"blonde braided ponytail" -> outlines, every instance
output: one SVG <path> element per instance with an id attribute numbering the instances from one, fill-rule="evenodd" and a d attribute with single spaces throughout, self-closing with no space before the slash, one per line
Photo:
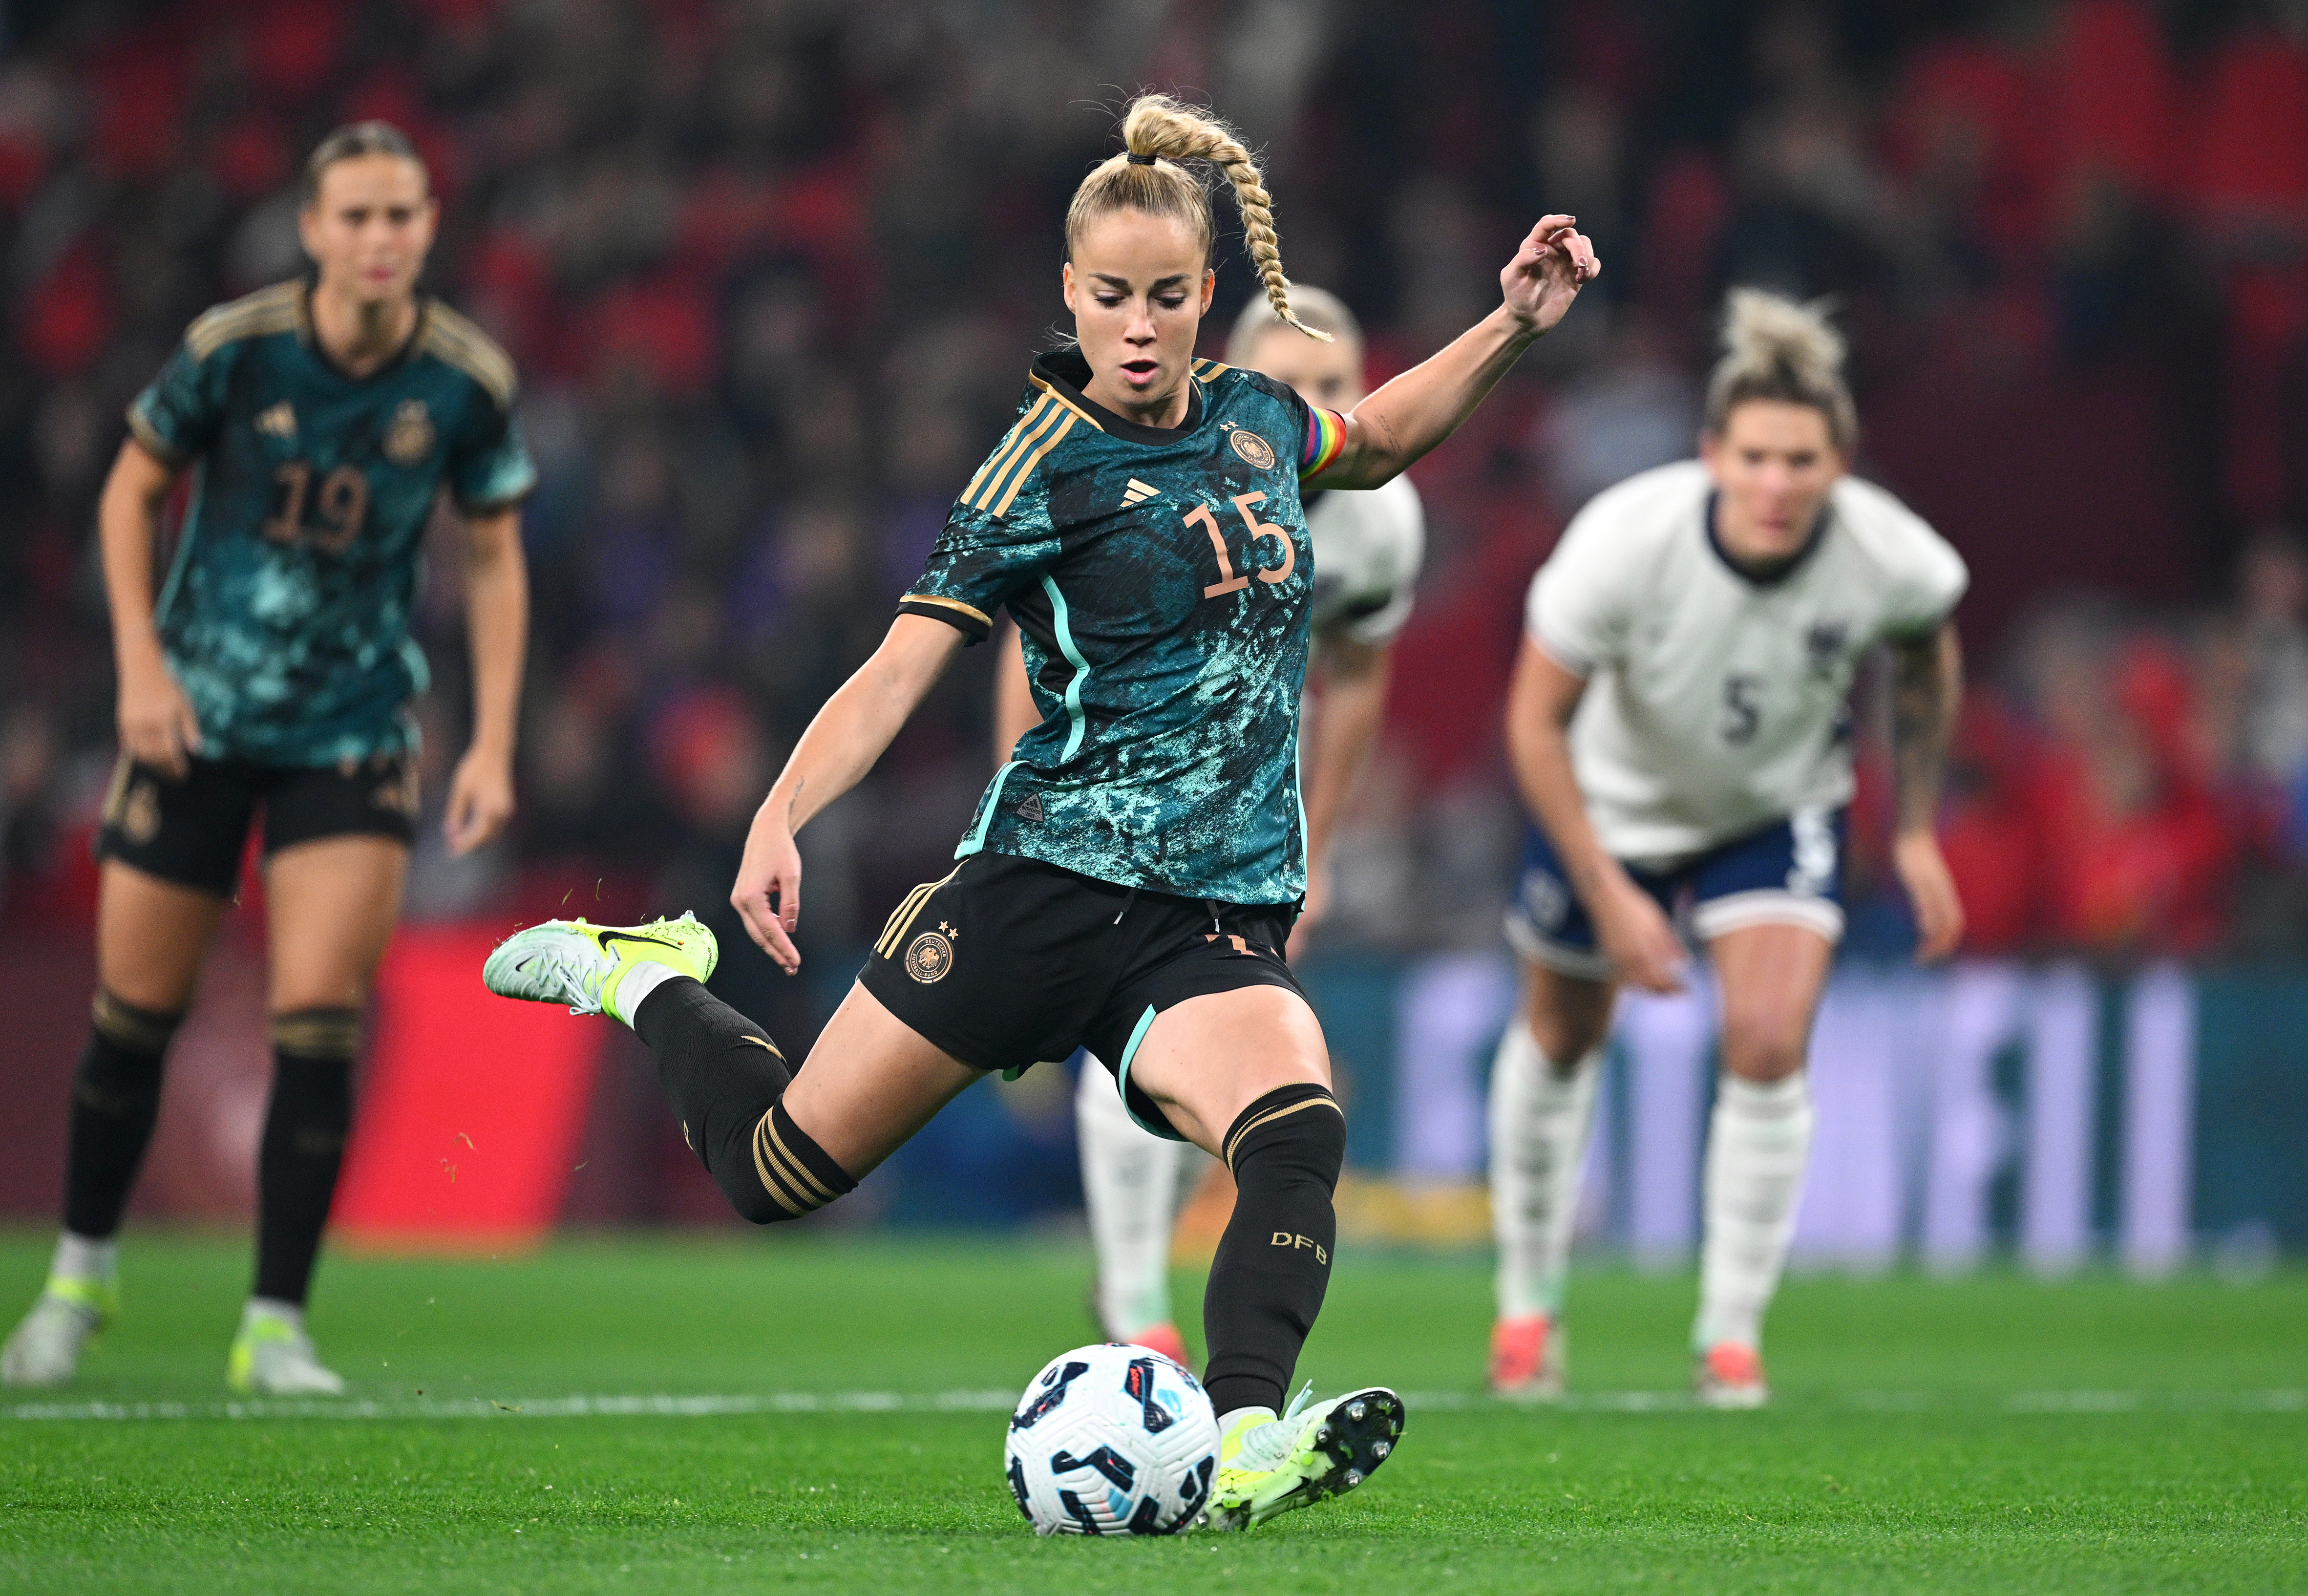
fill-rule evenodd
<path id="1" fill-rule="evenodd" d="M 1066 231 L 1070 251 L 1092 218 L 1123 208 L 1179 220 L 1196 229 L 1207 259 L 1215 243 L 1215 227 L 1204 186 L 1182 163 L 1207 160 L 1223 173 L 1234 191 L 1243 220 L 1247 250 L 1276 319 L 1312 338 L 1331 342 L 1333 335 L 1304 324 L 1291 308 L 1289 282 L 1282 269 L 1270 194 L 1251 153 L 1221 120 L 1166 95 L 1147 93 L 1131 102 L 1121 128 L 1126 151 L 1095 167 L 1078 189 L 1068 211 Z"/>

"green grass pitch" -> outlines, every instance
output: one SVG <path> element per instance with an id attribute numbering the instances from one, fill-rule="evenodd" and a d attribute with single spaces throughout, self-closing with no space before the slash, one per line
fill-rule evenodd
<path id="1" fill-rule="evenodd" d="M 1404 1445 L 1365 1488 L 1244 1536 L 1138 1541 L 1037 1540 L 1016 1514 L 1000 1474 L 1003 1404 L 1048 1355 L 1087 1339 L 1085 1249 L 1056 1242 L 771 1237 L 757 1242 L 659 1238 L 566 1242 L 536 1256 L 469 1262 L 334 1258 L 325 1265 L 314 1320 L 324 1352 L 357 1385 L 356 1415 L 233 1411 L 220 1387 L 225 1348 L 246 1273 L 242 1243 L 141 1235 L 125 1247 L 126 1312 L 66 1393 L 0 1393 L 0 1588 L 12 1592 L 1487 1592 L 1653 1590 L 2092 1592 L 2308 1590 L 2308 1278 L 2288 1272 L 2244 1286 L 2211 1281 L 1796 1280 L 1774 1311 L 1770 1353 L 1779 1401 L 1761 1414 L 1699 1413 L 1682 1403 L 1691 1282 L 1597 1270 L 1574 1282 L 1572 1405 L 1525 1411 L 1480 1397 L 1489 1286 L 1482 1260 L 1348 1253 L 1301 1371 L 1324 1389 L 1382 1380 L 1411 1394 Z M 13 1316 L 38 1285 L 46 1238 L 0 1237 L 0 1310 Z"/>

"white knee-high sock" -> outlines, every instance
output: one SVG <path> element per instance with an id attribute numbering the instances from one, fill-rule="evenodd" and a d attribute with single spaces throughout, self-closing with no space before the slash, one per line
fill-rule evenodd
<path id="1" fill-rule="evenodd" d="M 1799 1072 L 1775 1083 L 1759 1083 L 1724 1073 L 1718 1082 L 1704 1171 L 1704 1228 L 1700 1309 L 1694 1329 L 1694 1345 L 1702 1351 L 1725 1341 L 1759 1349 L 1761 1320 L 1777 1288 L 1788 1248 L 1814 1122 L 1805 1074 Z"/>
<path id="2" fill-rule="evenodd" d="M 1491 1195 L 1498 1257 L 1496 1283 L 1498 1312 L 1502 1317 L 1561 1314 L 1581 1169 L 1589 1133 L 1604 1050 L 1598 1046 L 1564 1076 L 1542 1053 L 1526 1023 L 1519 1017 L 1509 1025 L 1494 1059 L 1489 1099 Z"/>
<path id="3" fill-rule="evenodd" d="M 1075 1109 L 1088 1219 L 1097 1256 L 1098 1314 L 1108 1336 L 1125 1338 L 1172 1319 L 1167 1276 L 1172 1235 L 1184 1182 L 1199 1169 L 1198 1149 L 1148 1134 L 1129 1117 L 1111 1073 L 1094 1058 L 1088 1058 L 1081 1073 Z"/>

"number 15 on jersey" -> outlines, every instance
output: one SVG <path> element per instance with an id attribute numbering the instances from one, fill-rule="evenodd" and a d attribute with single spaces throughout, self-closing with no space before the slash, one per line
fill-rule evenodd
<path id="1" fill-rule="evenodd" d="M 1295 550 L 1287 531 L 1278 524 L 1260 522 L 1253 513 L 1254 507 L 1265 502 L 1265 493 L 1256 492 L 1234 496 L 1231 502 L 1249 530 L 1252 544 L 1270 537 L 1280 547 L 1282 561 L 1279 568 L 1258 568 L 1254 573 L 1258 580 L 1271 584 L 1285 581 L 1295 572 Z M 1208 599 L 1239 591 L 1247 587 L 1250 576 L 1236 574 L 1219 524 L 1209 506 L 1199 505 L 1183 516 L 1188 525 L 1199 525 L 1207 532 L 1217 558 L 1220 580 L 1203 588 L 1203 598 Z"/>

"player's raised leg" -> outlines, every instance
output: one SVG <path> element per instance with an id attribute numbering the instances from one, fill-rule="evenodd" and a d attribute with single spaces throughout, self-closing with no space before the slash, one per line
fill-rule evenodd
<path id="1" fill-rule="evenodd" d="M 1562 1394 L 1566 1363 L 1563 1315 L 1567 1269 L 1579 1187 L 1615 990 L 1608 981 L 1563 973 L 1527 957 L 1523 964 L 1523 1004 L 1502 1040 L 1493 1069 L 1489 1105 L 1491 1195 L 1497 1248 L 1497 1316 L 1492 1337 L 1489 1378 L 1494 1393 L 1550 1400 Z"/>
<path id="2" fill-rule="evenodd" d="M 108 1321 L 117 1304 L 116 1237 L 125 1203 L 143 1160 L 157 1116 L 166 1049 L 193 998 L 201 967 L 227 901 L 224 895 L 166 881 L 109 858 L 100 868 L 98 925 L 98 979 L 90 1031 L 73 1079 L 69 1120 L 63 1227 L 43 1292 L 0 1354 L 0 1382 L 15 1386 L 53 1387 L 73 1378 L 84 1342 Z"/>
<path id="3" fill-rule="evenodd" d="M 1391 1390 L 1368 1388 L 1308 1408 L 1305 1393 L 1286 1411 L 1282 1400 L 1326 1293 L 1337 1238 L 1333 1197 L 1346 1148 L 1343 1114 L 1330 1090 L 1331 1066 L 1320 1027 L 1302 996 L 1282 987 L 1260 985 L 1192 997 L 1156 1016 L 1130 1060 L 1130 1077 L 1180 1133 L 1226 1161 L 1238 1186 L 1235 1208 L 1212 1264 L 1205 1297 L 1206 1386 L 1220 1418 L 1220 1469 L 1209 1509 L 1210 1523 L 1222 1529 L 1246 1528 L 1356 1486 L 1390 1454 L 1402 1430 L 1403 1404 Z"/>
<path id="4" fill-rule="evenodd" d="M 305 1322 L 305 1306 L 351 1124 L 353 1084 L 366 1001 L 400 907 L 409 849 L 396 839 L 374 835 L 337 835 L 286 847 L 271 858 L 266 869 L 270 982 L 268 1003 L 274 1075 L 259 1151 L 257 1251 L 254 1282 L 228 1359 L 228 1381 L 236 1390 L 277 1395 L 338 1394 L 343 1379 L 320 1362 Z"/>
<path id="5" fill-rule="evenodd" d="M 1805 1066 L 1812 1022 L 1831 960 L 1834 945 L 1813 927 L 1787 924 L 1761 924 L 1725 932 L 1708 944 L 1720 988 L 1722 1065 L 1704 1169 L 1701 1299 L 1693 1333 L 1695 1394 L 1706 1404 L 1722 1407 L 1759 1407 L 1769 1396 L 1761 1356 L 1762 1322 L 1784 1268 L 1812 1137 L 1813 1117 Z"/>
<path id="6" fill-rule="evenodd" d="M 1172 1316 L 1169 1281 L 1171 1238 L 1184 1183 L 1210 1165 L 1188 1144 L 1156 1137 L 1132 1122 L 1111 1073 L 1097 1058 L 1087 1058 L 1078 1079 L 1076 1117 L 1086 1212 L 1097 1260 L 1096 1306 L 1102 1330 L 1109 1338 L 1141 1344 L 1183 1363 L 1187 1350 Z"/>
<path id="7" fill-rule="evenodd" d="M 518 933 L 493 952 L 484 979 L 500 996 L 566 1004 L 577 1014 L 605 1014 L 631 1026 L 650 1048 L 685 1140 L 737 1212 L 759 1224 L 799 1219 L 845 1194 L 980 1074 L 960 1065 L 900 1022 L 861 987 L 854 987 L 822 1033 L 801 1083 L 765 1031 L 705 988 L 719 953 L 711 933 L 685 913 L 681 919 L 619 928 L 557 920 Z"/>

